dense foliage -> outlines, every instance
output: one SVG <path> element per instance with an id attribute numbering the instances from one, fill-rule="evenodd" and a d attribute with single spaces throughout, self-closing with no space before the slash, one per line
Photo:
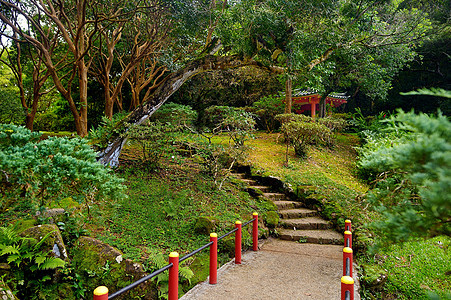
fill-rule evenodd
<path id="1" fill-rule="evenodd" d="M 37 238 L 23 237 L 11 227 L 0 227 L 0 261 L 9 265 L 14 276 L 16 285 L 14 287 L 19 297 L 29 299 L 35 299 L 35 293 L 40 294 L 40 289 L 45 282 L 51 280 L 52 273 L 46 271 L 64 267 L 66 262 L 61 259 L 50 255 L 51 251 L 46 251 L 43 249 L 47 239 L 55 232 L 50 232 L 43 237 L 38 242 Z"/>
<path id="2" fill-rule="evenodd" d="M 383 215 L 383 220 L 375 224 L 380 233 L 393 240 L 406 240 L 413 235 L 425 236 L 423 235 L 451 234 L 451 228 L 449 223 L 451 207 L 451 122 L 440 113 L 435 117 L 423 114 L 406 113 L 401 111 L 384 122 L 388 126 L 379 133 L 367 133 L 367 143 L 360 151 L 360 157 L 359 167 L 368 177 L 375 180 L 375 186 L 366 197 Z"/>
<path id="3" fill-rule="evenodd" d="M 49 206 L 59 203 L 64 198 L 71 197 L 79 203 L 90 205 L 95 201 L 123 196 L 123 187 L 120 179 L 114 176 L 110 171 L 96 162 L 96 154 L 84 139 L 76 138 L 61 138 L 51 137 L 45 140 L 39 141 L 41 133 L 32 132 L 22 127 L 0 124 L 0 139 L 1 211 L 11 210 L 23 200 L 33 205 L 36 210 L 42 207 Z"/>

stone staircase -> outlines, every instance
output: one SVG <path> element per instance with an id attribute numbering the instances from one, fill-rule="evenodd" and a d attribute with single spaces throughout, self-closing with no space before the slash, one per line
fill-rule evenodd
<path id="1" fill-rule="evenodd" d="M 331 229 L 332 225 L 327 221 L 321 218 L 318 211 L 306 208 L 303 202 L 290 200 L 286 194 L 272 191 L 270 186 L 260 184 L 256 181 L 252 179 L 248 179 L 246 173 L 233 173 L 232 176 L 242 181 L 248 185 L 248 191 L 255 191 L 250 194 L 260 194 L 274 203 L 277 208 L 280 219 L 277 230 L 280 239 L 284 240 L 297 241 L 316 244 L 324 244 L 343 245 L 343 236 L 337 232 Z"/>

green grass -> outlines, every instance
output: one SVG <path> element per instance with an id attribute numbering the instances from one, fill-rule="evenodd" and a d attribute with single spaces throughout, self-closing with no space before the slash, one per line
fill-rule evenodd
<path id="1" fill-rule="evenodd" d="M 431 239 L 421 240 L 417 240 L 398 245 L 393 245 L 378 255 L 379 259 L 376 263 L 387 270 L 387 281 L 385 285 L 385 297 L 392 299 L 430 299 L 428 292 L 435 291 L 439 295 L 441 299 L 451 299 L 450 289 L 451 285 L 451 238 L 446 236 L 440 236 Z"/>
<path id="2" fill-rule="evenodd" d="M 122 177 L 126 179 L 129 198 L 106 204 L 92 212 L 98 216 L 92 219 L 89 228 L 93 236 L 108 243 L 124 252 L 125 256 L 152 266 L 152 255 L 159 253 L 166 255 L 173 251 L 179 252 L 181 256 L 202 246 L 209 242 L 209 236 L 205 234 L 199 234 L 195 232 L 194 225 L 199 216 L 206 216 L 214 220 L 216 224 L 214 231 L 221 235 L 234 228 L 234 224 L 236 220 L 246 221 L 252 219 L 252 213 L 256 211 L 263 216 L 266 210 L 266 204 L 249 196 L 246 192 L 242 191 L 242 185 L 228 182 L 219 191 L 212 179 L 200 172 L 198 166 L 189 159 L 178 158 L 173 160 L 166 160 L 162 163 L 163 167 L 156 172 L 147 168 L 133 159 L 137 153 L 134 149 L 129 149 L 123 154 L 127 159 L 118 170 Z M 192 280 L 193 284 L 206 279 L 208 271 L 208 266 L 200 260 L 194 260 L 191 266 L 196 271 L 195 276 Z M 250 235 L 243 229 L 243 235 L 246 245 L 250 244 Z M 228 257 L 221 255 L 220 263 L 228 261 Z"/>
<path id="3" fill-rule="evenodd" d="M 276 176 L 288 183 L 294 188 L 300 185 L 311 185 L 316 187 L 316 193 L 326 196 L 324 207 L 324 217 L 335 220 L 341 226 L 346 218 L 360 218 L 360 210 L 354 200 L 359 195 L 368 191 L 368 186 L 354 176 L 354 170 L 356 153 L 353 147 L 360 145 L 356 135 L 338 135 L 337 144 L 333 149 L 312 147 L 308 150 L 308 157 L 304 159 L 296 157 L 291 146 L 288 152 L 288 166 L 285 165 L 286 155 L 286 145 L 278 141 L 283 137 L 278 134 L 257 133 L 255 139 L 248 143 L 252 148 L 248 161 L 255 167 L 257 173 Z"/>

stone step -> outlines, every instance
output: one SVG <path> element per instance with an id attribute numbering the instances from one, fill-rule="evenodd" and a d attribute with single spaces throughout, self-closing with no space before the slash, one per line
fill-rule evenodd
<path id="1" fill-rule="evenodd" d="M 286 200 L 287 198 L 288 197 L 284 194 L 280 193 L 264 193 L 263 196 L 269 199 L 274 200 Z"/>
<path id="2" fill-rule="evenodd" d="M 296 230 L 282 229 L 278 229 L 279 236 L 281 240 L 299 241 L 316 244 L 324 244 L 343 245 L 343 236 L 340 234 L 332 230 Z"/>
<path id="3" fill-rule="evenodd" d="M 259 190 L 264 193 L 268 193 L 269 192 L 271 188 L 268 186 L 250 186 L 248 187 L 255 190 Z"/>
<path id="4" fill-rule="evenodd" d="M 290 209 L 301 208 L 303 207 L 303 203 L 299 202 L 289 201 L 273 201 L 273 202 L 279 210 L 281 210 L 286 209 L 284 210 Z"/>
<path id="5" fill-rule="evenodd" d="M 280 225 L 281 227 L 290 228 L 292 228 L 290 229 L 296 228 L 296 230 L 318 230 L 331 229 L 332 227 L 331 223 L 321 218 L 315 217 L 306 217 L 308 218 L 292 219 L 287 219 L 281 220 Z"/>
<path id="6" fill-rule="evenodd" d="M 314 217 L 319 216 L 318 212 L 314 210 L 312 210 L 305 208 L 299 208 L 297 209 L 281 210 L 280 209 L 279 214 L 282 219 L 293 219 L 309 217 Z"/>
<path id="7" fill-rule="evenodd" d="M 252 186 L 257 184 L 257 181 L 250 179 L 245 179 L 243 179 L 245 178 L 239 179 L 247 184 Z"/>
<path id="8" fill-rule="evenodd" d="M 239 179 L 243 179 L 246 178 L 246 174 L 244 173 L 231 173 L 230 175 L 234 177 Z"/>

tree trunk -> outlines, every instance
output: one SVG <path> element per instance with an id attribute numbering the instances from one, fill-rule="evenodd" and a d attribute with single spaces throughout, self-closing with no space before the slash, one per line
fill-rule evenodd
<path id="1" fill-rule="evenodd" d="M 290 77 L 289 76 L 286 82 L 286 89 L 285 108 L 285 112 L 286 114 L 290 114 L 292 111 L 292 81 Z"/>
<path id="2" fill-rule="evenodd" d="M 109 139 L 107 147 L 98 151 L 98 161 L 104 165 L 115 166 L 119 165 L 119 158 L 122 148 L 126 142 L 126 138 L 123 134 L 129 129 L 124 124 L 136 125 L 140 125 L 152 115 L 157 109 L 161 107 L 170 96 L 175 92 L 191 77 L 206 71 L 217 70 L 221 70 L 246 66 L 253 65 L 264 68 L 276 73 L 283 72 L 278 68 L 267 68 L 253 61 L 243 61 L 237 56 L 227 56 L 225 57 L 208 55 L 198 60 L 188 63 L 186 67 L 169 75 L 164 79 L 162 84 L 156 89 L 147 102 L 140 106 L 132 112 L 116 126 L 125 126 Z"/>
<path id="3" fill-rule="evenodd" d="M 319 106 L 319 116 L 320 118 L 324 118 L 326 115 L 326 99 L 328 95 L 333 91 L 331 90 L 326 90 L 321 96 Z"/>

